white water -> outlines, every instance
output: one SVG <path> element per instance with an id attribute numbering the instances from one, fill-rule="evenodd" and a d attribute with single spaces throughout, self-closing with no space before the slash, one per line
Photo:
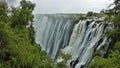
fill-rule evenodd
<path id="1" fill-rule="evenodd" d="M 37 15 L 36 17 L 35 15 L 35 23 L 34 27 L 35 25 L 36 35 L 36 42 L 41 44 L 42 49 L 46 51 L 53 59 L 55 59 L 57 54 L 60 49 L 65 47 L 68 46 L 69 40 L 70 40 L 70 36 L 72 32 L 72 30 L 74 26 L 75 22 L 72 21 L 72 20 L 60 17 L 52 16 Z"/>
<path id="2" fill-rule="evenodd" d="M 76 66 L 76 68 L 78 68 L 82 65 L 85 65 L 89 60 L 90 62 L 90 59 L 93 53 L 97 47 L 103 45 L 101 44 L 105 44 L 104 40 L 105 41 L 106 41 L 106 37 L 104 37 L 104 33 L 105 29 L 104 31 L 103 27 L 104 29 L 103 22 L 97 23 L 94 22 L 96 21 L 91 22 L 90 25 L 86 26 L 87 21 L 86 23 L 86 21 L 81 21 L 77 24 L 76 24 L 72 35 L 71 38 L 70 44 L 68 45 L 71 45 L 65 48 L 70 48 L 69 47 L 71 48 L 67 50 L 69 51 L 66 51 L 66 49 L 64 49 L 65 52 L 70 52 L 72 56 L 73 59 L 77 59 L 76 58 L 80 61 L 79 62 Z"/>
<path id="3" fill-rule="evenodd" d="M 93 20 L 95 21 L 89 22 L 91 21 L 87 22 L 88 20 L 81 20 L 76 24 L 74 20 L 69 19 L 55 15 L 36 15 L 35 18 L 35 23 L 34 23 L 36 34 L 36 42 L 40 44 L 41 44 L 42 49 L 46 51 L 53 59 L 56 59 L 57 57 L 58 51 L 59 53 L 62 48 L 63 52 L 68 53 L 72 55 L 72 59 L 70 60 L 79 60 L 79 61 L 75 66 L 75 68 L 80 68 L 82 64 L 83 65 L 84 65 L 89 62 L 91 57 L 93 53 L 94 52 L 102 45 L 107 41 L 107 39 L 104 35 L 104 34 L 108 29 L 109 28 L 105 26 L 104 22 L 95 23 L 99 20 L 95 19 Z"/>
<path id="4" fill-rule="evenodd" d="M 104 35 L 105 31 L 109 28 L 107 27 L 105 27 L 104 22 L 96 23 L 95 22 L 97 21 L 92 21 L 87 27 L 86 23 L 87 24 L 86 20 L 81 20 L 77 23 L 73 20 L 65 18 L 60 16 L 54 15 L 55 16 L 47 15 L 35 15 L 35 21 L 34 25 L 36 33 L 36 42 L 40 44 L 41 44 L 42 50 L 44 50 L 54 59 L 58 58 L 57 57 L 58 52 L 59 52 L 62 48 L 63 52 L 68 53 L 72 55 L 72 57 L 71 61 L 76 60 L 76 59 L 80 61 L 75 65 L 75 68 L 80 68 L 82 64 L 83 65 L 84 65 L 89 62 L 92 55 L 101 45 L 105 44 L 107 39 Z M 8 6 L 17 6 L 19 1 L 15 0 L 5 0 L 8 2 Z M 74 67 L 73 64 L 72 67 Z"/>

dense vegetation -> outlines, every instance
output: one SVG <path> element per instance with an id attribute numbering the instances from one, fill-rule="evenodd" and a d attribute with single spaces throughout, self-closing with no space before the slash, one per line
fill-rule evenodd
<path id="1" fill-rule="evenodd" d="M 107 54 L 103 56 L 99 55 L 98 55 L 95 57 L 93 62 L 91 62 L 91 65 L 90 63 L 89 68 L 120 68 L 120 0 L 114 0 L 114 2 L 111 6 L 114 8 L 110 8 L 104 11 L 104 13 L 108 15 L 109 17 L 109 21 L 112 21 L 114 26 L 114 28 L 106 33 L 106 34 L 111 40 L 109 47 L 107 51 Z"/>
<path id="2" fill-rule="evenodd" d="M 0 6 L 0 68 L 53 68 L 54 65 L 52 64 L 53 62 L 47 55 L 45 52 L 41 51 L 41 49 L 39 45 L 35 43 L 34 36 L 35 38 L 35 33 L 33 28 L 32 25 L 33 20 L 34 16 L 33 17 L 32 12 L 35 6 L 35 4 L 34 4 L 29 1 L 23 0 L 20 3 L 20 7 L 16 8 L 12 8 L 12 9 L 13 10 L 8 12 L 8 8 L 7 10 L 6 6 Z"/>
<path id="3" fill-rule="evenodd" d="M 98 13 L 92 11 L 88 11 L 90 12 L 87 12 L 86 17 L 90 18 L 93 17 L 107 17 L 107 15 L 103 13 L 102 12 Z"/>
<path id="4" fill-rule="evenodd" d="M 34 29 L 32 25 L 33 20 L 34 16 L 32 14 L 33 9 L 34 11 L 35 4 L 31 3 L 30 1 L 22 0 L 20 3 L 20 7 L 11 9 L 13 10 L 8 12 L 8 10 L 5 5 L 0 5 L 0 68 L 67 68 L 66 64 L 67 60 L 71 58 L 70 55 L 68 55 L 61 53 L 59 54 L 63 57 L 64 61 L 54 64 L 54 61 L 50 59 L 47 54 L 43 51 L 41 51 L 41 49 L 39 45 L 35 43 L 35 34 Z M 113 21 L 114 28 L 106 33 L 106 34 L 111 40 L 110 45 L 107 51 L 107 54 L 103 55 L 100 54 L 101 51 L 100 50 L 96 52 L 94 59 L 95 60 L 91 62 L 89 66 L 89 68 L 120 68 L 120 30 L 120 0 L 115 0 L 113 4 L 111 4 L 115 6 L 114 7 L 106 10 L 103 13 L 107 14 L 109 18 L 109 21 Z M 100 15 L 92 12 L 88 12 L 86 16 L 93 16 Z M 82 18 L 86 17 L 85 16 L 85 14 L 81 14 L 77 17 Z M 77 18 L 75 14 L 73 18 Z M 71 16 L 73 16 L 72 14 Z"/>

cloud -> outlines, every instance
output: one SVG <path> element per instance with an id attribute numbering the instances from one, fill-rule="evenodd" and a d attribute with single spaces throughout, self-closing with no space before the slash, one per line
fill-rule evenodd
<path id="1" fill-rule="evenodd" d="M 50 13 L 85 13 L 89 11 L 93 11 L 98 12 L 102 9 L 107 7 L 112 1 L 113 3 L 113 0 L 29 0 L 35 3 L 36 5 L 36 7 L 34 13 L 39 13 L 43 14 Z M 10 2 L 11 5 L 15 5 L 14 6 L 18 4 L 18 0 L 8 0 L 6 1 Z"/>

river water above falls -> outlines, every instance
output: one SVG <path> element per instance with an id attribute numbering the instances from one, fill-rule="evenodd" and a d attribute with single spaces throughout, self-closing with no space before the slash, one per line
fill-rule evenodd
<path id="1" fill-rule="evenodd" d="M 72 56 L 71 63 L 70 61 L 71 68 L 79 68 L 84 65 L 85 68 L 85 64 L 87 64 L 90 60 L 91 57 L 96 50 L 100 48 L 100 46 L 104 45 L 106 43 L 107 39 L 104 34 L 109 28 L 108 26 L 110 25 L 106 24 L 105 23 L 101 18 L 97 19 L 98 18 L 82 20 L 78 21 L 79 20 L 72 19 L 57 15 L 35 15 L 35 21 L 34 25 L 36 33 L 36 42 L 40 44 L 41 44 L 42 50 L 45 50 L 53 59 L 57 59 L 58 55 L 58 54 L 60 51 L 61 50 L 66 53 L 71 54 Z"/>

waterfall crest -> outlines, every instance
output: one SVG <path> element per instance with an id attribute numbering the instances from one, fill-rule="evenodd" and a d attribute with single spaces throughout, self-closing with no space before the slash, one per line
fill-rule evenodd
<path id="1" fill-rule="evenodd" d="M 76 21 L 72 19 L 70 19 L 63 17 L 55 15 L 36 15 L 35 18 L 35 23 L 34 23 L 36 34 L 36 42 L 40 44 L 41 44 L 42 49 L 46 51 L 53 59 L 56 59 L 57 57 L 58 52 L 62 49 L 63 52 L 71 54 L 72 56 L 71 62 L 75 60 L 78 60 L 76 65 L 72 68 L 79 68 L 89 62 L 91 57 L 93 53 L 94 52 L 98 49 L 99 49 L 100 46 L 104 45 L 107 40 L 107 36 L 106 38 L 104 34 L 109 28 L 107 23 L 107 27 L 104 21 L 100 19 L 92 19 L 80 20 L 80 21 L 76 23 Z M 73 64 L 75 63 L 70 63 Z"/>
<path id="2" fill-rule="evenodd" d="M 35 24 L 34 24 L 36 32 L 36 42 L 41 44 L 42 49 L 46 51 L 53 59 L 56 59 L 56 57 L 60 49 L 64 48 L 64 47 L 68 46 L 70 39 L 70 37 L 72 33 L 73 28 L 75 24 L 75 23 L 74 21 L 69 19 L 56 16 L 49 16 L 39 15 L 41 16 L 37 15 L 39 16 L 35 16 Z"/>
<path id="3" fill-rule="evenodd" d="M 91 57 L 96 50 L 100 48 L 100 46 L 104 45 L 106 43 L 107 39 L 104 34 L 109 28 L 110 30 L 109 24 L 104 24 L 106 23 L 102 20 L 98 19 L 92 19 L 80 20 L 78 23 L 77 20 L 71 19 L 64 17 L 56 15 L 35 15 L 34 21 L 34 26 L 36 33 L 36 42 L 41 45 L 42 49 L 43 50 L 44 50 L 54 59 L 56 59 L 59 52 L 61 50 L 66 53 L 68 53 L 72 55 L 72 60 L 71 58 L 70 66 L 73 68 L 78 68 L 82 67 L 89 62 Z M 5 0 L 7 1 L 9 9 L 12 6 L 17 7 L 19 5 L 19 1 L 21 0 Z"/>
<path id="4" fill-rule="evenodd" d="M 79 21 L 79 23 L 75 25 L 75 27 L 72 34 L 71 39 L 69 43 L 69 46 L 64 49 L 64 52 L 70 53 L 72 56 L 72 60 L 79 60 L 79 62 L 77 63 L 75 68 L 79 68 L 89 62 L 91 57 L 92 57 L 93 52 L 95 52 L 100 46 L 104 45 L 107 40 L 107 39 L 104 34 L 106 32 L 107 28 L 108 27 L 103 26 L 105 25 L 104 23 L 106 22 L 102 22 L 96 23 L 98 22 L 94 20 L 92 21 L 85 20 L 83 21 Z M 67 49 L 68 51 L 65 50 Z M 87 25 L 88 24 L 90 25 Z"/>

